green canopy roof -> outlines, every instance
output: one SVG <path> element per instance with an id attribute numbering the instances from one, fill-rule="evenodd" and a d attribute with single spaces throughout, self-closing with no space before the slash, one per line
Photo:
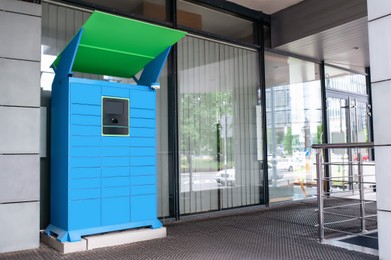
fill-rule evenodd
<path id="1" fill-rule="evenodd" d="M 72 69 L 73 71 L 97 74 L 130 78 L 136 74 L 141 70 L 151 61 L 168 48 L 185 36 L 185 32 L 163 27 L 135 20 L 96 11 L 95 10 L 83 26 L 83 31 Z M 61 53 L 52 65 L 57 68 L 61 55 Z"/>

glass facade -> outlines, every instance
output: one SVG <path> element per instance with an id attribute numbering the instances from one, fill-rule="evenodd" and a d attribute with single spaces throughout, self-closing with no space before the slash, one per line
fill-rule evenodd
<path id="1" fill-rule="evenodd" d="M 187 37 L 178 44 L 179 102 L 179 142 L 180 164 L 180 212 L 184 214 L 229 208 L 260 203 L 260 188 L 262 180 L 257 159 L 256 120 L 257 90 L 259 83 L 258 57 L 257 52 L 197 38 Z"/>
<path id="2" fill-rule="evenodd" d="M 369 125 L 370 119 L 366 81 L 366 76 L 364 75 L 329 66 L 325 66 L 325 71 L 326 77 L 325 82 L 327 93 L 327 109 L 328 133 L 329 143 L 347 143 L 366 142 L 370 141 L 369 134 L 370 129 Z M 371 160 L 369 149 L 357 149 L 353 150 L 343 149 L 330 149 L 329 156 L 332 162 L 340 163 L 341 165 L 333 165 L 329 167 L 329 175 L 339 179 L 339 181 L 334 181 L 329 185 L 333 190 L 344 189 L 353 189 L 352 179 L 354 178 L 353 168 L 346 165 L 342 165 L 349 161 L 358 161 L 357 155 L 360 151 L 363 162 Z"/>
<path id="3" fill-rule="evenodd" d="M 191 3 L 187 1 L 177 0 L 177 17 L 178 25 L 213 34 L 244 42 L 253 43 L 255 39 L 254 34 L 254 23 L 250 21 L 240 18 L 208 8 Z"/>
<path id="4" fill-rule="evenodd" d="M 80 0 L 81 4 L 92 5 L 96 8 L 93 9 L 99 9 L 103 8 L 112 12 L 118 12 L 124 15 L 133 15 L 142 17 L 153 20 L 166 22 L 168 19 L 166 3 L 166 0 L 131 0 L 133 1 L 125 0 L 117 0 L 113 1 L 99 0 Z"/>
<path id="5" fill-rule="evenodd" d="M 90 12 L 81 11 L 52 4 L 42 3 L 42 32 L 41 55 L 41 87 L 45 90 L 51 90 L 51 85 L 54 78 L 54 72 L 50 67 L 60 52 L 64 49 L 66 45 L 78 31 L 90 15 Z M 102 78 L 101 76 L 76 73 L 75 76 L 93 79 L 98 79 Z"/>
<path id="6" fill-rule="evenodd" d="M 325 66 L 325 84 L 327 89 L 345 92 L 349 92 L 355 94 L 363 95 L 367 95 L 366 76 L 362 74 L 355 73 L 338 68 L 333 67 L 329 66 Z"/>
<path id="7" fill-rule="evenodd" d="M 316 175 L 314 164 L 316 150 L 312 152 L 311 145 L 321 142 L 322 129 L 321 90 L 318 64 L 267 52 L 265 56 L 266 78 L 266 101 L 267 123 L 267 136 L 269 180 L 269 194 L 271 202 L 304 198 L 316 195 L 314 186 Z"/>

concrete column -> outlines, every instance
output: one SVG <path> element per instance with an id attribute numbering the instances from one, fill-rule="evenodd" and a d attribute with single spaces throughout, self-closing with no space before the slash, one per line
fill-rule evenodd
<path id="1" fill-rule="evenodd" d="M 368 16 L 371 74 L 373 102 L 374 130 L 374 138 L 375 144 L 391 144 L 391 121 L 388 113 L 391 109 L 391 32 L 391 1 L 387 0 L 368 0 Z M 379 253 L 380 259 L 390 259 L 391 253 L 391 189 L 391 174 L 390 169 L 391 147 L 381 147 L 376 149 L 376 170 L 377 192 L 378 219 L 379 241 Z"/>
<path id="2" fill-rule="evenodd" d="M 0 33 L 1 37 L 0 52 L 0 118 L 1 122 L 0 133 L 0 253 L 35 248 L 39 246 L 39 172 L 40 108 L 40 56 L 41 34 L 41 5 L 26 2 L 11 0 L 0 0 Z"/>

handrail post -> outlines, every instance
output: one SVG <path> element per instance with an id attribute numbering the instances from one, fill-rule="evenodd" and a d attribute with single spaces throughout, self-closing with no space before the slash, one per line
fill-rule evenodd
<path id="1" fill-rule="evenodd" d="M 323 199 L 324 197 L 323 176 L 322 153 L 322 149 L 319 149 L 316 155 L 316 164 L 317 184 L 317 191 L 318 197 L 317 195 L 318 205 L 318 220 L 319 224 L 318 229 L 319 238 L 319 242 L 322 243 L 324 242 L 324 217 L 323 213 L 324 203 Z"/>
<path id="2" fill-rule="evenodd" d="M 371 222 L 376 220 L 372 218 L 377 216 L 377 214 L 370 214 L 366 217 L 366 203 L 373 203 L 365 200 L 365 184 L 370 182 L 365 179 L 364 170 L 364 166 L 374 166 L 374 164 L 365 164 L 360 149 L 370 149 L 374 147 L 391 147 L 391 144 L 377 145 L 368 142 L 366 143 L 358 143 L 316 144 L 312 145 L 312 148 L 317 150 L 316 159 L 317 189 L 318 217 L 318 239 L 320 243 L 325 243 L 325 230 L 331 230 L 345 234 L 362 236 L 367 237 L 367 218 L 371 217 Z M 331 183 L 333 180 L 340 181 L 340 176 L 334 177 L 328 176 L 324 166 L 330 166 L 332 165 L 352 166 L 354 171 L 350 173 L 352 180 L 347 181 L 355 186 L 355 190 L 359 192 L 358 196 L 359 201 L 357 201 L 357 196 L 353 196 L 356 202 L 346 205 L 345 204 L 342 196 L 336 195 L 335 197 L 330 195 L 332 193 L 326 187 L 325 183 Z M 342 163 L 338 162 L 324 161 L 328 158 L 323 157 L 327 151 L 327 149 L 347 149 L 352 152 L 354 148 L 358 157 L 352 158 L 346 163 L 343 161 Z M 360 220 L 361 235 L 349 230 L 345 230 L 338 228 L 329 228 L 327 225 L 341 224 L 342 223 L 353 221 L 358 224 L 356 220 Z M 357 206 L 359 206 L 360 214 L 352 214 L 347 215 L 334 212 L 328 209 L 349 207 L 357 213 Z M 334 198 L 341 201 L 343 203 L 337 203 L 338 206 L 325 207 L 325 198 Z M 336 221 L 326 222 L 325 215 L 334 215 L 343 217 L 347 219 Z M 346 183 L 345 179 L 343 178 L 341 183 Z M 351 194 L 347 194 L 347 197 L 352 198 Z M 371 231 L 373 227 L 372 223 L 369 228 Z M 340 193 L 342 191 L 336 191 L 336 193 Z M 354 169 L 357 165 L 357 171 Z"/>
<path id="3" fill-rule="evenodd" d="M 358 171 L 360 196 L 360 207 L 361 227 L 361 232 L 366 232 L 366 227 L 365 210 L 365 206 L 364 187 L 363 169 L 362 158 L 360 151 L 357 155 L 358 159 Z"/>

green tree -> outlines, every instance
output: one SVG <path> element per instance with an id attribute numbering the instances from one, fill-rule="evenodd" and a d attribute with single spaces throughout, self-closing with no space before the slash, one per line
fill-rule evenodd
<path id="1" fill-rule="evenodd" d="M 210 92 L 208 93 L 186 93 L 181 95 L 180 104 L 180 117 L 179 121 L 180 125 L 180 149 L 184 152 L 190 153 L 194 155 L 209 155 L 216 158 L 220 143 L 219 131 L 216 126 L 220 124 L 220 119 L 222 115 L 233 115 L 233 97 L 232 92 Z"/>

